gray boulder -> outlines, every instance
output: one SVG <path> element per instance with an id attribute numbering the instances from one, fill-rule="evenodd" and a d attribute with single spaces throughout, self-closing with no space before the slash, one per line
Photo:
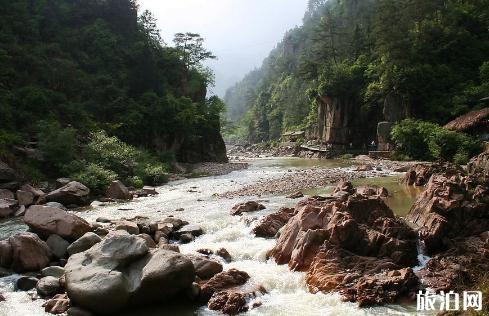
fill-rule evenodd
<path id="1" fill-rule="evenodd" d="M 74 205 L 83 206 L 89 204 L 89 198 L 90 190 L 84 185 L 76 181 L 72 181 L 58 189 L 51 192 L 46 195 L 45 198 L 47 202 L 56 202 L 60 203 L 64 205 Z"/>
<path id="2" fill-rule="evenodd" d="M 70 245 L 67 250 L 70 256 L 87 250 L 89 249 L 96 244 L 102 241 L 101 237 L 96 234 L 92 232 L 88 232 Z"/>
<path id="3" fill-rule="evenodd" d="M 63 258 L 65 257 L 67 253 L 67 249 L 70 245 L 70 243 L 61 237 L 55 234 L 51 234 L 46 241 L 47 244 L 56 258 Z"/>
<path id="4" fill-rule="evenodd" d="M 180 292 L 190 288 L 195 277 L 194 266 L 189 259 L 178 253 L 159 249 L 149 250 L 144 239 L 118 231 L 111 233 L 101 242 L 84 252 L 76 254 L 70 257 L 65 267 L 66 286 L 68 295 L 73 304 L 100 315 L 112 314 L 126 308 L 154 303 L 160 303 L 171 299 Z"/>
<path id="5" fill-rule="evenodd" d="M 64 274 L 65 271 L 63 267 L 57 266 L 50 266 L 43 269 L 42 268 L 41 274 L 43 277 L 52 276 L 52 277 L 61 278 Z"/>
<path id="6" fill-rule="evenodd" d="M 39 295 L 46 297 L 53 296 L 56 294 L 60 293 L 62 289 L 62 287 L 58 278 L 52 276 L 48 276 L 39 280 L 39 281 L 36 286 L 37 291 Z"/>

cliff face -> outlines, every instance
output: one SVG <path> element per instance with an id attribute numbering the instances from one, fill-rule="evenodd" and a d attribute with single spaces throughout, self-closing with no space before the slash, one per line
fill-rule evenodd
<path id="1" fill-rule="evenodd" d="M 314 132 L 312 133 L 311 138 L 319 140 L 324 143 L 330 144 L 336 146 L 343 147 L 351 145 L 357 147 L 362 145 L 368 141 L 368 134 L 366 126 L 363 121 L 365 116 L 361 113 L 359 104 L 349 97 L 337 97 L 323 96 L 318 98 L 318 119 L 317 126 L 313 127 Z"/>

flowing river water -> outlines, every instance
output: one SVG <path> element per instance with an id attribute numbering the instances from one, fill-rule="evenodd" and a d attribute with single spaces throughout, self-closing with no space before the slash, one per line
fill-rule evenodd
<path id="1" fill-rule="evenodd" d="M 112 204 L 76 213 L 90 222 L 94 222 L 99 216 L 111 219 L 130 218 L 137 216 L 143 216 L 156 220 L 172 215 L 202 227 L 205 233 L 193 242 L 179 247 L 182 253 L 192 253 L 199 249 L 205 248 L 213 250 L 223 247 L 227 249 L 233 258 L 233 262 L 224 265 L 224 269 L 235 268 L 245 271 L 252 277 L 246 286 L 252 288 L 262 286 L 269 292 L 255 299 L 263 304 L 247 312 L 246 315 L 395 315 L 417 314 L 414 305 L 399 305 L 362 309 L 357 308 L 355 304 L 342 302 L 338 294 L 312 294 L 308 292 L 305 283 L 305 273 L 289 271 L 287 265 L 278 265 L 266 258 L 266 252 L 274 246 L 275 240 L 254 237 L 246 220 L 276 212 L 281 206 L 293 206 L 298 200 L 287 199 L 283 194 L 258 198 L 268 209 L 244 216 L 231 216 L 229 212 L 233 205 L 256 197 L 221 198 L 217 195 L 260 181 L 286 175 L 290 170 L 314 167 L 327 168 L 347 168 L 352 171 L 351 163 L 337 160 L 311 160 L 295 159 L 261 159 L 251 161 L 249 168 L 221 176 L 197 178 L 173 182 L 158 188 L 159 196 L 138 199 L 132 202 L 123 204 Z M 14 315 L 23 316 L 46 315 L 41 306 L 42 300 L 33 300 L 24 292 L 14 292 L 12 282 L 16 276 L 0 279 L 0 293 L 4 293 L 7 300 L 0 303 L 0 316 Z M 387 187 L 393 195 L 387 202 L 400 217 L 406 214 L 419 192 L 413 189 L 406 188 L 398 184 L 398 175 L 390 177 L 357 180 L 355 184 L 378 184 Z M 203 307 L 186 307 L 178 310 L 162 311 L 153 315 L 220 315 Z M 18 231 L 27 229 L 20 221 L 13 220 L 0 223 L 0 240 Z M 320 194 L 327 193 L 332 189 L 327 187 L 304 191 L 308 194 Z M 181 207 L 184 211 L 174 212 Z"/>

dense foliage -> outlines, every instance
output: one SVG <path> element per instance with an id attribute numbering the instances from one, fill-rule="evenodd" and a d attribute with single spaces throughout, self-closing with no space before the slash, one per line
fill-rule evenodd
<path id="1" fill-rule="evenodd" d="M 252 72 L 228 91 L 225 100 L 229 107 L 230 119 L 246 128 L 245 137 L 254 142 L 275 139 L 284 131 L 316 125 L 317 97 L 327 95 L 353 100 L 358 107 L 371 139 L 375 138 L 376 123 L 382 119 L 383 100 L 389 95 L 394 95 L 408 105 L 411 116 L 441 124 L 462 113 L 481 106 L 480 99 L 489 95 L 489 2 L 485 0 L 462 1 L 458 0 L 310 0 L 308 10 L 304 18 L 304 25 L 288 32 L 283 40 L 264 62 L 261 68 Z"/>
<path id="2" fill-rule="evenodd" d="M 469 158 L 481 150 L 482 144 L 476 140 L 463 133 L 448 130 L 434 123 L 410 119 L 406 119 L 394 126 L 392 133 L 392 137 L 397 149 L 397 154 L 403 155 L 407 159 L 428 160 L 449 161 L 461 164 L 467 163 Z"/>
<path id="3" fill-rule="evenodd" d="M 161 172 L 159 163 L 141 173 L 116 168 L 119 159 L 139 159 L 139 157 L 123 157 L 137 151 L 134 146 L 156 157 L 171 151 L 181 160 L 202 160 L 223 159 L 224 146 L 219 134 L 222 103 L 217 97 L 206 98 L 207 86 L 213 82 L 212 74 L 200 65 L 202 60 L 215 57 L 203 47 L 203 39 L 197 34 L 178 34 L 175 41 L 180 44 L 183 37 L 189 49 L 169 47 L 162 41 L 154 19 L 149 12 L 139 12 L 135 0 L 88 0 L 82 1 L 60 0 L 18 0 L 1 2 L 0 13 L 0 158 L 18 162 L 18 157 L 13 157 L 12 146 L 24 146 L 30 142 L 38 145 L 44 157 L 44 162 L 36 165 L 46 174 L 59 175 L 64 173 L 68 164 L 81 155 L 87 162 L 89 167 L 78 170 L 91 174 L 92 179 L 99 177 L 110 179 L 115 175 L 125 177 L 137 175 L 144 181 L 156 182 Z M 106 137 L 116 148 L 103 147 L 103 154 L 123 156 L 105 157 L 110 161 L 100 161 L 96 166 L 91 164 L 93 159 L 91 147 L 97 139 L 87 134 L 99 131 L 118 138 Z M 109 152 L 131 148 L 130 152 Z M 203 149 L 193 153 L 193 148 Z M 205 147 L 209 144 L 217 144 L 212 147 Z"/>

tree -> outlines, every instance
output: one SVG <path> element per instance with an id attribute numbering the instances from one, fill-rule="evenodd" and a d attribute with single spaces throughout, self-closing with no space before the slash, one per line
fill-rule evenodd
<path id="1" fill-rule="evenodd" d="M 192 68 L 201 68 L 201 62 L 207 59 L 216 59 L 217 57 L 213 55 L 211 51 L 206 50 L 203 45 L 204 40 L 199 34 L 186 32 L 188 33 L 179 33 L 175 34 L 174 40 L 175 46 L 188 71 Z"/>

